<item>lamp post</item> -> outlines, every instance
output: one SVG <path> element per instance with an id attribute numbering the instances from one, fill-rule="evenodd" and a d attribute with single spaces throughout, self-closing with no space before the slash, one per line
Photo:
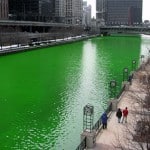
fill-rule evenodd
<path id="1" fill-rule="evenodd" d="M 123 81 L 127 80 L 128 78 L 128 68 L 124 68 L 123 71 Z"/>
<path id="2" fill-rule="evenodd" d="M 111 80 L 110 83 L 110 97 L 113 98 L 116 96 L 116 90 L 117 82 L 115 80 Z"/>
<path id="3" fill-rule="evenodd" d="M 0 45 L 2 51 L 2 33 L 0 31 Z"/>
<path id="4" fill-rule="evenodd" d="M 141 55 L 140 59 L 141 57 L 141 63 L 143 63 L 143 60 L 145 56 L 143 55 Z"/>
<path id="5" fill-rule="evenodd" d="M 136 69 L 136 60 L 132 60 L 132 71 Z"/>

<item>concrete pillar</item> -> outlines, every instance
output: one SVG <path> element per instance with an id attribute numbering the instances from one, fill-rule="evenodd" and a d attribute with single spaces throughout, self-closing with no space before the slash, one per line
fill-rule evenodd
<path id="1" fill-rule="evenodd" d="M 125 91 L 128 91 L 129 89 L 130 83 L 128 81 L 124 81 L 123 83 L 122 81 L 122 87 L 125 86 Z"/>
<path id="2" fill-rule="evenodd" d="M 29 31 L 31 34 L 32 30 L 32 26 L 29 26 Z"/>
<path id="3" fill-rule="evenodd" d="M 81 142 L 86 136 L 86 147 L 89 148 L 94 148 L 96 144 L 96 132 L 94 129 L 92 132 L 84 131 L 83 132 L 81 135 Z"/>
<path id="4" fill-rule="evenodd" d="M 141 70 L 144 71 L 145 71 L 145 63 L 143 62 L 140 67 Z"/>
<path id="5" fill-rule="evenodd" d="M 111 98 L 110 103 L 112 103 L 112 111 L 116 111 L 117 110 L 118 100 L 116 99 L 112 99 Z"/>

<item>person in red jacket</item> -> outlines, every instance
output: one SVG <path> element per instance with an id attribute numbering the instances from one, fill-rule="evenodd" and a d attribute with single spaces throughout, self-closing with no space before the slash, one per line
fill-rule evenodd
<path id="1" fill-rule="evenodd" d="M 127 106 L 123 111 L 122 123 L 123 123 L 125 119 L 125 123 L 127 123 L 128 109 Z"/>

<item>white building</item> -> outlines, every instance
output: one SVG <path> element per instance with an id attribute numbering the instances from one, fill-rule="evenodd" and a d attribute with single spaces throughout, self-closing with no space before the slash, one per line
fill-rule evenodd
<path id="1" fill-rule="evenodd" d="M 83 3 L 82 0 L 65 0 L 66 2 L 65 17 L 65 23 L 70 24 L 75 24 L 73 25 L 81 24 L 82 22 L 83 7 Z"/>
<path id="2" fill-rule="evenodd" d="M 83 10 L 83 19 L 82 24 L 86 27 L 91 27 L 91 8 L 92 10 L 91 5 L 88 5 L 87 7 L 87 2 L 84 1 Z"/>
<path id="3" fill-rule="evenodd" d="M 78 24 L 82 24 L 82 20 L 83 8 L 83 4 L 82 0 L 55 0 L 55 17 L 57 22 L 59 22 L 64 23 L 77 25 Z"/>

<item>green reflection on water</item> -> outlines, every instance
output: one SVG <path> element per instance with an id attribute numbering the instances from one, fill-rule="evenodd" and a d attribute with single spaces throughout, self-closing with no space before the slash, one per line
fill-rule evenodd
<path id="1" fill-rule="evenodd" d="M 0 80 L 1 85 L 0 88 L 0 121 L 1 119 L 0 128 L 0 149 L 53 149 L 51 150 L 63 149 L 68 150 L 76 148 L 80 141 L 80 134 L 82 130 L 83 107 L 88 103 L 92 104 L 94 106 L 95 118 L 94 118 L 96 122 L 100 115 L 106 107 L 109 99 L 108 85 L 110 80 L 115 79 L 118 83 L 117 91 L 121 90 L 120 89 L 122 78 L 122 69 L 127 66 L 131 72 L 131 65 L 132 59 L 139 60 L 141 48 L 141 40 L 140 36 L 112 36 L 110 37 L 100 37 L 84 41 L 39 50 L 0 57 L 0 69 L 1 67 Z"/>

